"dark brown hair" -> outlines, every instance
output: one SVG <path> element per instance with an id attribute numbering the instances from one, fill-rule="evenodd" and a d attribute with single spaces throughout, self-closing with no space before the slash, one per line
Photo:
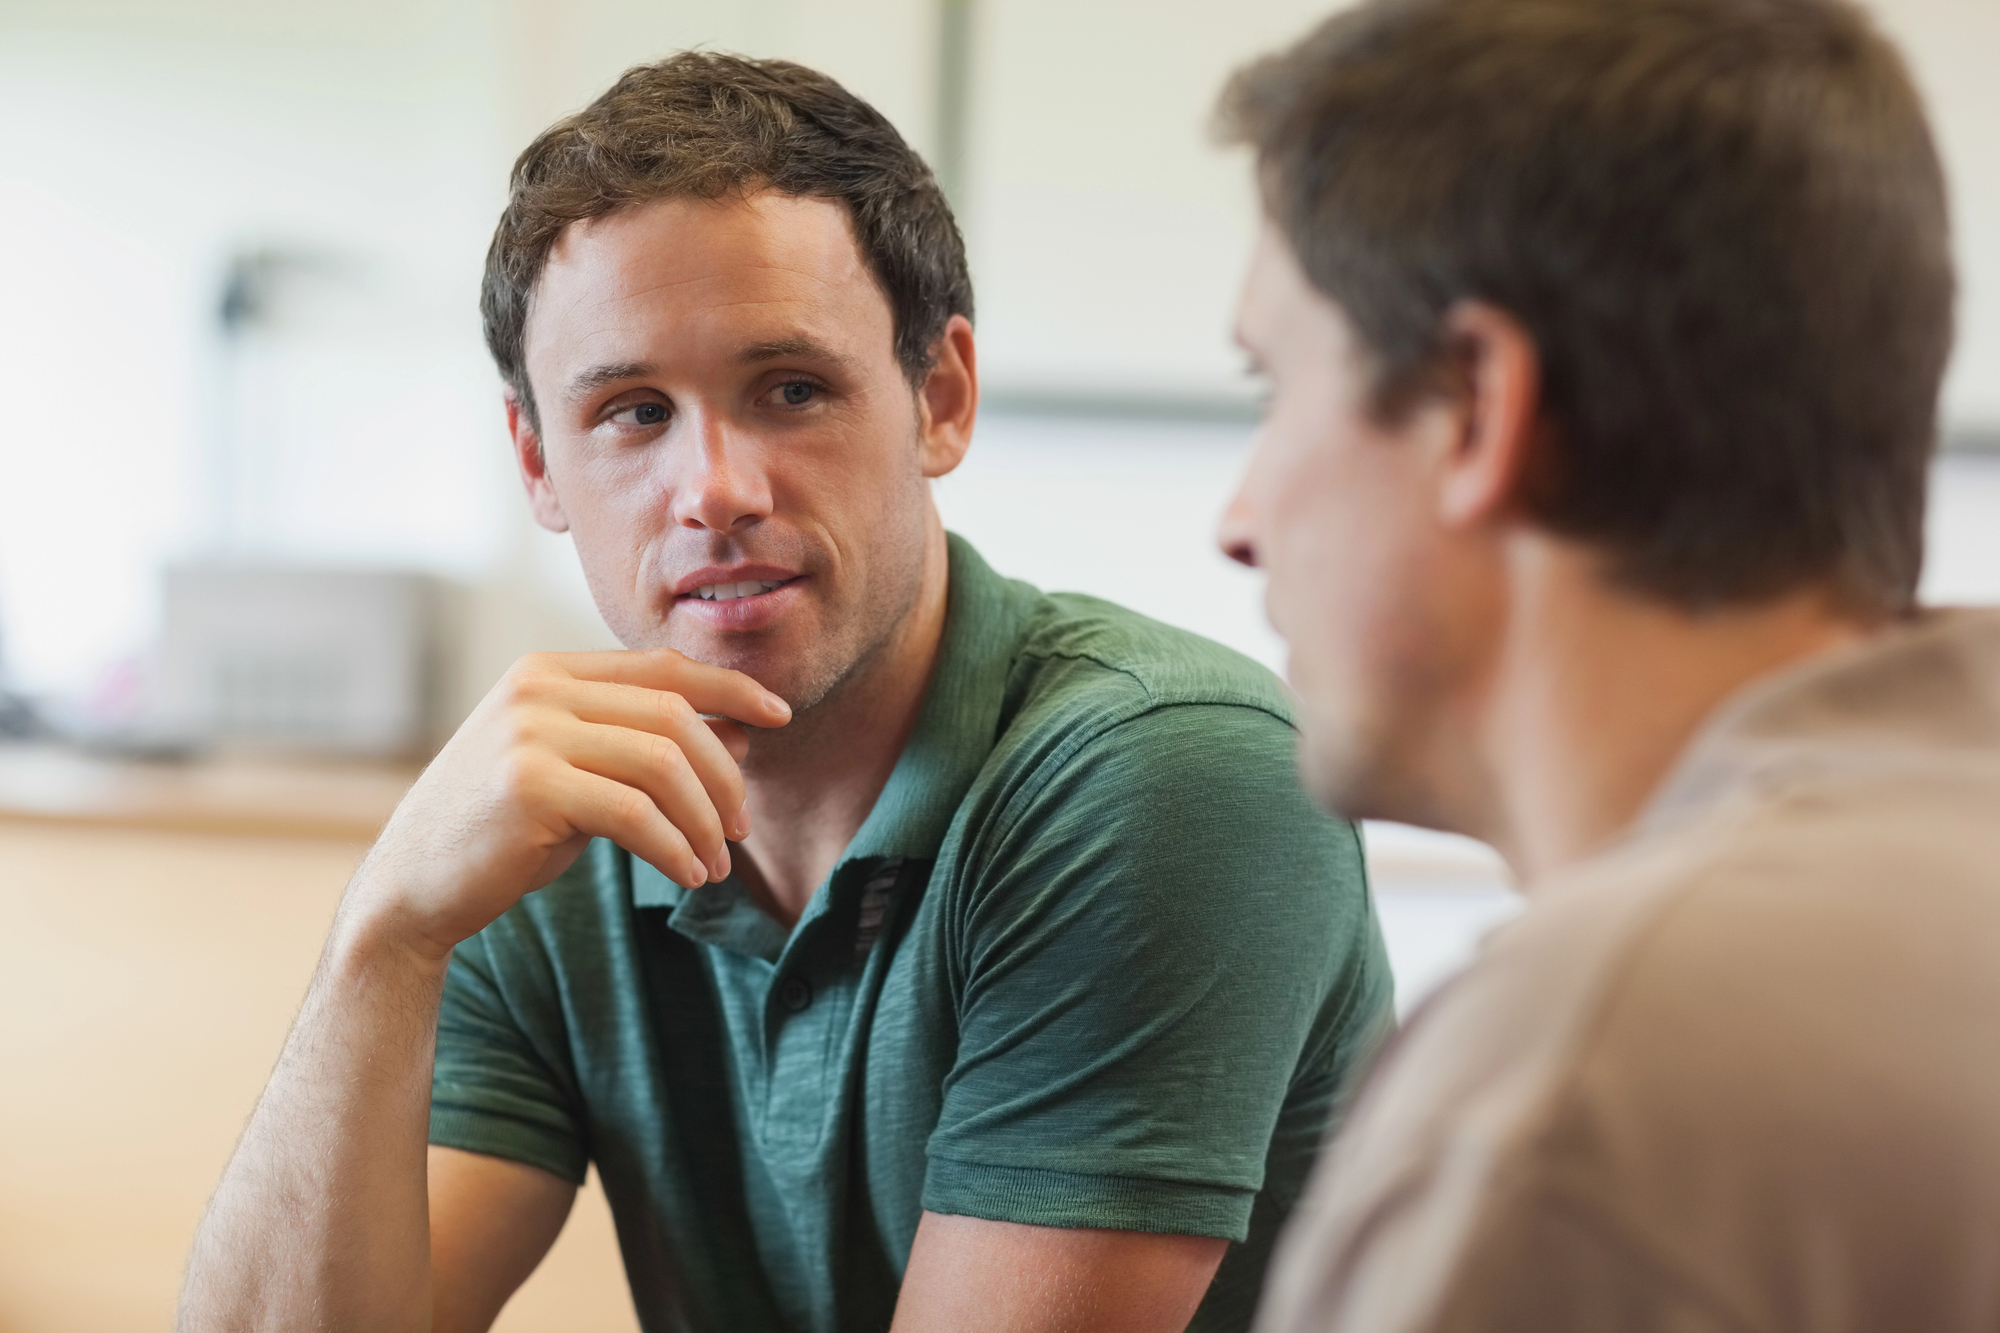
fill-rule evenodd
<path id="1" fill-rule="evenodd" d="M 531 143 L 513 166 L 509 199 L 488 252 L 480 301 L 486 340 L 503 377 L 537 421 L 522 350 L 533 294 L 554 243 L 568 225 L 635 204 L 676 197 L 718 198 L 762 189 L 839 200 L 849 210 L 857 241 L 892 310 L 896 359 L 913 386 L 921 386 L 951 315 L 973 316 L 972 290 L 961 237 L 932 173 L 891 124 L 872 107 L 823 74 L 792 63 L 690 51 L 629 70 L 587 108 L 554 124 Z"/>
<path id="2" fill-rule="evenodd" d="M 1221 103 L 1223 133 L 1255 146 L 1267 208 L 1316 286 L 1342 308 L 1377 361 L 1377 405 L 1387 417 L 1438 383 L 1440 323 L 1453 302 L 1475 298 L 1511 312 L 1535 339 L 1543 369 L 1543 441 L 1520 499 L 1547 528 L 1606 547 L 1621 584 L 1691 608 L 1752 601 L 1822 583 L 1855 615 L 1895 614 L 1911 606 L 1921 562 L 1923 516 L 1938 386 L 1951 342 L 1953 291 L 1944 182 L 1919 99 L 1897 53 L 1847 0 L 1372 0 L 1236 75 Z"/>

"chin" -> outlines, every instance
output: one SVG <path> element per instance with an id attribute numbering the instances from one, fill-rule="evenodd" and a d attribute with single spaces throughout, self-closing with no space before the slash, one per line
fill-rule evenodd
<path id="1" fill-rule="evenodd" d="M 1309 714 L 1302 729 L 1296 754 L 1296 763 L 1303 786 L 1316 803 L 1331 814 L 1351 819 L 1373 817 L 1367 808 L 1373 804 L 1365 765 L 1357 762 L 1357 749 L 1351 736 L 1324 723 L 1317 723 Z"/>
<path id="2" fill-rule="evenodd" d="M 733 636 L 696 632 L 673 635 L 667 645 L 698 661 L 741 672 L 784 700 L 799 715 L 825 700 L 852 671 L 853 663 L 822 635 L 783 635 Z"/>
<path id="3" fill-rule="evenodd" d="M 1409 765 L 1398 762 L 1400 748 L 1388 709 L 1374 709 L 1343 713 L 1306 703 L 1296 759 L 1302 783 L 1313 800 L 1331 814 L 1351 820 L 1376 819 L 1425 824 L 1430 802 L 1425 798 L 1422 781 Z"/>

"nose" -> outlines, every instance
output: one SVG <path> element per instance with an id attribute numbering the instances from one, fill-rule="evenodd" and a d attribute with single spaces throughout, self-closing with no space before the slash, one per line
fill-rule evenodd
<path id="1" fill-rule="evenodd" d="M 1247 567 L 1256 568 L 1259 564 L 1248 505 L 1244 489 L 1239 487 L 1226 508 L 1219 522 L 1217 536 L 1218 545 L 1227 557 Z"/>
<path id="2" fill-rule="evenodd" d="M 737 435 L 720 416 L 690 414 L 680 450 L 681 463 L 672 479 L 674 521 L 682 527 L 701 528 L 725 534 L 750 527 L 771 515 L 773 503 L 769 479 L 754 443 Z"/>

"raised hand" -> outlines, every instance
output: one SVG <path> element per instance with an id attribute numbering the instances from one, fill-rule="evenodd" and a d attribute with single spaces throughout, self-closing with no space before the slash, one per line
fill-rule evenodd
<path id="1" fill-rule="evenodd" d="M 728 842 L 749 834 L 739 760 L 747 743 L 740 726 L 775 727 L 790 721 L 790 708 L 749 676 L 663 650 L 531 655 L 516 663 L 469 717 L 400 804 L 356 878 L 348 908 L 385 910 L 398 920 L 406 940 L 440 956 L 569 867 L 592 837 L 607 837 L 688 888 L 728 875 Z"/>

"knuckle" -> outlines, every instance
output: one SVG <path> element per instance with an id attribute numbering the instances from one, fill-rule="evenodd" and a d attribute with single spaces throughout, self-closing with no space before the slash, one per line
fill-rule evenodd
<path id="1" fill-rule="evenodd" d="M 680 745 L 670 738 L 661 736 L 650 736 L 647 743 L 647 763 L 654 772 L 679 766 L 684 761 L 685 755 Z"/>
<path id="2" fill-rule="evenodd" d="M 531 654 L 517 660 L 503 676 L 498 688 L 504 699 L 515 704 L 535 701 L 543 697 L 550 674 L 547 664 L 547 654 Z"/>
<path id="3" fill-rule="evenodd" d="M 656 809 L 648 796 L 633 788 L 620 785 L 617 791 L 610 797 L 611 815 L 623 826 L 634 827 L 647 823 L 648 814 Z"/>
<path id="4" fill-rule="evenodd" d="M 675 692 L 661 692 L 659 699 L 659 711 L 662 722 L 670 726 L 677 727 L 684 726 L 697 719 L 698 715 L 684 697 Z"/>
<path id="5" fill-rule="evenodd" d="M 515 747 L 505 752 L 498 762 L 497 774 L 502 790 L 517 798 L 537 799 L 548 788 L 550 779 L 549 764 L 545 757 L 531 749 Z"/>
<path id="6" fill-rule="evenodd" d="M 540 709 L 523 703 L 505 710 L 497 724 L 500 730 L 499 738 L 503 751 L 509 755 L 520 755 L 545 749 L 549 738 L 547 720 Z"/>

